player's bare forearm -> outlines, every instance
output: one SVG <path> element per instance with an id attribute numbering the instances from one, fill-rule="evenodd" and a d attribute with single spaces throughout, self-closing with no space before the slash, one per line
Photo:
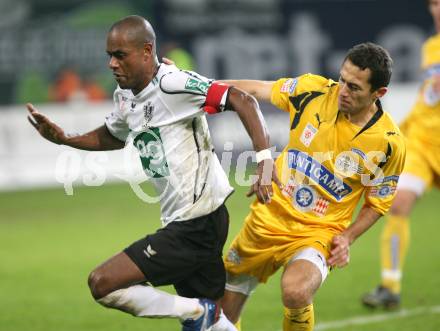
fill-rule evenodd
<path id="1" fill-rule="evenodd" d="M 30 123 L 42 137 L 56 144 L 63 145 L 67 145 L 78 149 L 94 151 L 114 150 L 123 148 L 125 144 L 112 136 L 105 125 L 98 128 L 85 134 L 71 135 L 65 133 L 63 129 L 53 122 L 46 116 L 38 111 L 33 105 L 29 103 L 26 106 L 29 112 L 28 119 Z"/>
<path id="2" fill-rule="evenodd" d="M 374 210 L 370 206 L 364 205 L 361 210 L 355 222 L 353 223 L 342 233 L 333 237 L 332 242 L 332 247 L 329 258 L 327 261 L 330 266 L 344 267 L 349 263 L 350 257 L 350 246 L 355 240 L 372 226 L 377 220 L 381 215 Z"/>
<path id="3" fill-rule="evenodd" d="M 253 142 L 254 150 L 258 152 L 269 148 L 269 135 L 266 128 L 266 124 L 255 98 L 235 87 L 231 87 L 229 91 L 229 103 L 239 116 Z M 276 167 L 269 153 L 269 157 L 266 157 L 259 161 L 256 171 L 257 176 L 257 180 L 251 187 L 247 197 L 256 194 L 261 203 L 270 203 L 273 194 L 272 185 L 273 180 L 281 189 L 281 184 L 278 178 Z"/>
<path id="4" fill-rule="evenodd" d="M 373 209 L 367 205 L 364 205 L 361 209 L 356 219 L 342 234 L 348 239 L 350 244 L 351 244 L 360 236 L 370 228 L 382 215 L 377 212 Z"/>
<path id="5" fill-rule="evenodd" d="M 116 138 L 110 133 L 105 125 L 104 125 L 94 130 L 84 134 L 80 135 L 67 135 L 66 139 L 64 143 L 66 145 L 78 149 L 93 151 L 100 151 L 122 149 L 125 144 L 121 141 Z"/>
<path id="6" fill-rule="evenodd" d="M 259 108 L 258 104 L 254 98 L 235 87 L 231 87 L 229 94 L 229 102 L 233 109 L 239 116 L 241 121 L 245 127 L 252 141 L 255 152 L 258 151 L 269 148 L 269 137 L 265 121 Z"/>
<path id="7" fill-rule="evenodd" d="M 234 86 L 250 94 L 256 98 L 260 101 L 264 101 L 269 102 L 271 101 L 271 97 L 272 89 L 274 82 L 272 81 L 248 80 L 224 80 L 223 82 L 229 85 Z"/>

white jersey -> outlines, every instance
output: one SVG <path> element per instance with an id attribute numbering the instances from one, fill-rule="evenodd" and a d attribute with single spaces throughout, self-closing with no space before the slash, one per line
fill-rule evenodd
<path id="1" fill-rule="evenodd" d="M 203 107 L 209 87 L 212 81 L 195 73 L 182 71 L 172 65 L 161 64 L 155 78 L 136 96 L 129 90 L 117 88 L 114 93 L 115 110 L 106 118 L 106 125 L 112 135 L 124 142 L 134 143 L 138 150 L 144 171 L 151 180 L 160 197 L 161 219 L 164 226 L 170 222 L 188 220 L 211 213 L 219 207 L 233 191 L 214 151 Z"/>

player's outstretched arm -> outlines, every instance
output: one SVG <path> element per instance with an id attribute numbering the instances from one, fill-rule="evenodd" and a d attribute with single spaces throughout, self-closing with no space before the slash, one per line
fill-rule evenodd
<path id="1" fill-rule="evenodd" d="M 74 148 L 85 150 L 95 151 L 112 150 L 124 148 L 124 143 L 112 136 L 108 130 L 104 125 L 90 132 L 80 135 L 69 135 L 65 133 L 63 129 L 58 126 L 47 117 L 39 112 L 37 110 L 32 104 L 26 104 L 27 108 L 29 112 L 28 119 L 31 124 L 39 133 L 44 138 L 56 144 L 70 146 Z"/>
<path id="2" fill-rule="evenodd" d="M 228 102 L 237 113 L 246 129 L 253 143 L 254 150 L 257 152 L 257 160 L 258 164 L 256 173 L 257 175 L 257 181 L 251 187 L 248 196 L 256 194 L 260 202 L 265 203 L 269 203 L 273 194 L 272 185 L 273 180 L 281 189 L 281 184 L 279 180 L 274 162 L 270 154 L 269 147 L 269 135 L 267 130 L 265 121 L 255 98 L 235 87 L 231 87 L 229 91 Z"/>
<path id="3" fill-rule="evenodd" d="M 382 215 L 367 205 L 364 205 L 357 216 L 356 221 L 351 224 L 342 234 L 334 236 L 332 243 L 332 249 L 330 253 L 330 256 L 327 262 L 330 266 L 345 267 L 349 262 L 349 252 L 350 246 L 356 239 L 370 228 Z"/>
<path id="4" fill-rule="evenodd" d="M 249 80 L 223 80 L 225 81 L 220 81 L 232 86 L 234 86 L 250 94 L 255 97 L 258 101 L 262 101 L 271 102 L 271 97 L 272 89 L 275 82 L 273 81 Z"/>

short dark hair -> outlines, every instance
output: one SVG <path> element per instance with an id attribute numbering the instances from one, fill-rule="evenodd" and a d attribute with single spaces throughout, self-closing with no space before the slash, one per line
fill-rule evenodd
<path id="1" fill-rule="evenodd" d="M 387 50 L 376 44 L 369 42 L 356 45 L 349 50 L 344 60 L 344 62 L 348 59 L 356 66 L 363 70 L 367 68 L 371 70 L 371 75 L 369 79 L 372 91 L 376 90 L 381 87 L 388 87 L 392 73 L 392 66 L 393 62 Z"/>

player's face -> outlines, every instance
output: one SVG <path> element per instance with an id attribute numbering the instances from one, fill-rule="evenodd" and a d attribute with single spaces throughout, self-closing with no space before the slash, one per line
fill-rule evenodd
<path id="1" fill-rule="evenodd" d="M 440 25 L 440 0 L 430 0 L 429 3 L 429 9 L 434 21 L 436 25 Z"/>
<path id="2" fill-rule="evenodd" d="M 113 30 L 108 34 L 106 51 L 110 58 L 108 66 L 113 72 L 116 81 L 122 89 L 131 89 L 135 95 L 140 92 L 148 83 L 147 73 L 148 63 L 148 55 L 145 54 L 144 49 L 135 45 L 126 38 L 125 34 L 116 30 Z"/>
<path id="3" fill-rule="evenodd" d="M 369 80 L 372 71 L 368 68 L 363 70 L 353 64 L 348 58 L 343 64 L 340 73 L 339 83 L 340 85 L 338 100 L 338 107 L 340 111 L 351 114 L 356 114 L 369 107 L 374 103 L 377 97 L 377 93 L 371 91 L 371 87 Z"/>

